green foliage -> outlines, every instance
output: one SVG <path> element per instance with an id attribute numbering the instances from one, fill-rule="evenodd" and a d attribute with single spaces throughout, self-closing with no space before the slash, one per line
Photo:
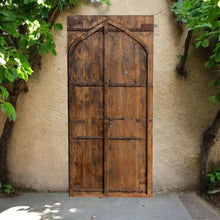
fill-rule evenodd
<path id="1" fill-rule="evenodd" d="M 177 20 L 183 22 L 189 30 L 193 30 L 194 35 L 196 32 L 197 36 L 196 43 L 196 48 L 202 47 L 205 48 L 209 47 L 212 53 L 209 57 L 208 61 L 205 63 L 205 67 L 209 68 L 213 67 L 217 67 L 219 70 L 220 60 L 220 19 L 219 21 L 220 15 L 220 0 L 179 0 L 175 3 L 174 3 L 171 9 L 177 16 Z M 218 94 L 210 98 L 211 103 L 215 104 L 220 101 L 220 91 Z M 212 81 L 212 86 L 219 88 L 220 83 L 218 78 L 214 83 Z"/>
<path id="2" fill-rule="evenodd" d="M 213 170 L 214 171 L 208 174 L 209 180 L 209 187 L 207 193 L 208 194 L 210 194 L 211 190 L 215 189 L 220 183 L 220 167 L 217 167 L 217 168 Z"/>
<path id="3" fill-rule="evenodd" d="M 100 1 L 108 5 L 109 6 L 111 6 L 111 4 L 110 0 L 102 0 Z"/>
<path id="4" fill-rule="evenodd" d="M 72 6 L 80 5 L 84 0 L 2 0 L 0 4 L 0 103 L 2 111 L 6 112 L 10 120 L 16 120 L 16 114 L 14 108 L 10 103 L 10 89 L 15 82 L 20 79 L 27 81 L 33 72 L 30 63 L 37 54 L 51 53 L 56 55 L 55 45 L 52 34 L 50 32 L 51 25 L 48 21 L 49 16 L 54 8 L 58 8 L 61 12 L 65 6 L 68 10 Z M 56 23 L 52 26 L 56 30 L 62 30 L 62 24 Z M 110 5 L 110 0 L 100 0 L 108 5 Z"/>
<path id="5" fill-rule="evenodd" d="M 55 30 L 62 30 L 63 28 L 62 24 L 60 23 L 55 23 L 53 27 L 54 27 Z"/>
<path id="6" fill-rule="evenodd" d="M 1 110 L 6 113 L 7 113 L 8 116 L 10 120 L 11 120 L 15 121 L 16 119 L 16 115 L 15 110 L 12 104 L 8 102 L 3 102 L 1 105 Z"/>
<path id="7" fill-rule="evenodd" d="M 0 191 L 4 192 L 5 193 L 9 194 L 13 192 L 14 192 L 14 188 L 9 184 L 2 185 L 0 182 Z"/>

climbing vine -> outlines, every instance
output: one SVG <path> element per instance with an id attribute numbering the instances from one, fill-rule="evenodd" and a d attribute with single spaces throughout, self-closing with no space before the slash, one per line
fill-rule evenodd
<path id="1" fill-rule="evenodd" d="M 220 62 L 220 0 L 179 0 L 174 3 L 171 10 L 176 14 L 177 20 L 185 24 L 185 25 L 188 30 L 188 34 L 186 40 L 186 44 L 185 51 L 183 55 L 179 65 L 177 67 L 177 71 L 182 75 L 186 75 L 185 64 L 188 56 L 189 44 L 193 35 L 196 39 L 196 48 L 208 48 L 211 52 L 206 63 L 205 62 L 205 67 L 210 68 L 216 68 L 219 74 L 220 72 L 219 68 Z M 210 87 L 214 86 L 218 88 L 218 93 L 214 95 L 210 98 L 211 103 L 215 104 L 220 101 L 220 90 L 219 92 L 220 84 L 220 76 L 209 84 Z"/>
<path id="2" fill-rule="evenodd" d="M 210 98 L 210 102 L 213 104 L 220 102 L 220 44 L 220 0 L 178 0 L 174 2 L 171 9 L 175 14 L 178 22 L 184 23 L 188 31 L 187 36 L 185 42 L 185 49 L 180 61 L 176 68 L 178 73 L 183 76 L 187 76 L 187 73 L 185 65 L 188 57 L 191 40 L 194 37 L 196 41 L 196 48 L 207 48 L 208 56 L 205 66 L 207 68 L 212 68 L 212 71 L 216 71 L 218 73 L 218 77 L 213 81 L 209 83 L 209 87 L 217 87 L 217 93 Z M 201 156 L 200 179 L 200 185 L 199 189 L 200 195 L 204 196 L 209 188 L 208 161 L 211 149 L 217 141 L 218 132 L 220 128 L 220 109 L 216 115 L 211 125 L 204 131 L 202 140 L 201 149 Z"/>

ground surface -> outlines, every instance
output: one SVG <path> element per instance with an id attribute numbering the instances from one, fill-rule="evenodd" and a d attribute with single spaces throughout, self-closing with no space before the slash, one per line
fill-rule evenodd
<path id="1" fill-rule="evenodd" d="M 0 199 L 0 220 L 41 220 L 55 219 L 88 220 L 92 219 L 101 220 L 219 220 L 220 218 L 219 214 L 214 210 L 205 202 L 198 197 L 195 193 L 180 194 L 174 193 L 160 195 L 156 195 L 152 198 L 147 199 L 141 198 L 108 198 L 68 197 L 68 193 L 24 193 L 23 195 L 12 198 L 4 198 Z"/>
<path id="2" fill-rule="evenodd" d="M 210 196 L 206 198 L 207 201 L 214 206 L 220 210 L 220 191 L 219 193 L 210 195 Z"/>

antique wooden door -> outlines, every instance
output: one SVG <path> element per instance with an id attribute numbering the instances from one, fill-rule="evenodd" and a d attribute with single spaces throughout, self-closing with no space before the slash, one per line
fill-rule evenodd
<path id="1" fill-rule="evenodd" d="M 68 32 L 68 88 L 69 118 L 69 188 L 70 196 L 113 196 L 150 197 L 152 192 L 152 86 L 152 78 L 153 26 L 153 16 L 69 16 L 67 24 Z"/>

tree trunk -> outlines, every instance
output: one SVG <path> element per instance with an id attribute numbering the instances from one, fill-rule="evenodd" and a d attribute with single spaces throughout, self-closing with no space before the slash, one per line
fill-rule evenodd
<path id="1" fill-rule="evenodd" d="M 8 182 L 7 163 L 7 154 L 8 142 L 11 136 L 14 125 L 14 121 L 9 121 L 11 120 L 7 119 L 4 126 L 2 134 L 0 140 L 0 183 L 5 184 L 9 183 Z M 14 82 L 14 86 L 12 91 L 10 94 L 10 101 L 11 103 L 14 107 L 16 109 L 17 100 L 20 92 L 21 80 L 19 80 Z"/>
<path id="2" fill-rule="evenodd" d="M 220 127 L 220 109 L 217 113 L 215 118 L 213 122 L 209 128 L 205 130 L 204 134 L 203 135 L 203 139 L 201 147 L 201 154 L 200 181 L 200 185 L 199 192 L 201 196 L 202 196 L 206 195 L 208 188 L 209 181 L 207 177 L 208 162 L 209 156 L 211 149 L 215 143 L 217 138 L 218 131 Z"/>

